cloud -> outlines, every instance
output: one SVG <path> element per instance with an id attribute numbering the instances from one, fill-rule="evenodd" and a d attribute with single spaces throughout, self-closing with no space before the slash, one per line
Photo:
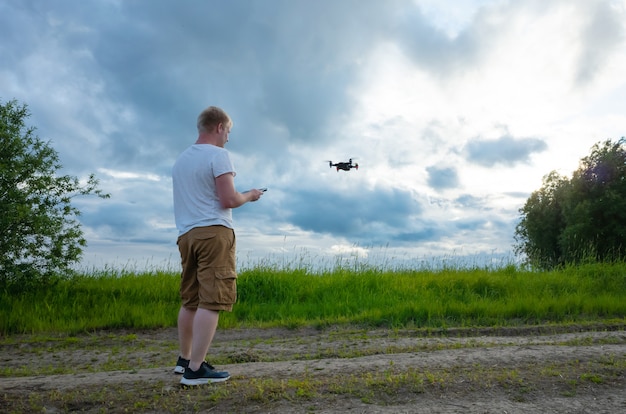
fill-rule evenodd
<path id="1" fill-rule="evenodd" d="M 618 2 L 597 1 L 595 2 L 586 2 L 587 11 L 585 25 L 581 33 L 581 45 L 576 80 L 579 85 L 584 86 L 592 82 L 609 62 L 615 50 L 624 45 L 625 31 L 623 20 L 626 14 L 625 5 Z"/>
<path id="2" fill-rule="evenodd" d="M 289 221 L 303 230 L 326 233 L 361 241 L 373 236 L 381 241 L 395 233 L 405 231 L 409 222 L 421 213 L 423 207 L 409 192 L 397 189 L 376 188 L 371 191 L 363 191 L 356 193 L 346 193 L 330 189 L 327 193 L 304 191 L 292 195 L 284 207 L 289 211 Z"/>
<path id="3" fill-rule="evenodd" d="M 519 163 L 529 163 L 531 154 L 545 151 L 548 147 L 545 141 L 535 138 L 514 138 L 508 135 L 506 135 L 494 140 L 488 140 L 476 138 L 468 142 L 464 149 L 467 156 L 468 161 L 486 167 L 491 167 L 498 165 L 512 167 Z"/>
<path id="4" fill-rule="evenodd" d="M 428 175 L 428 185 L 434 189 L 445 189 L 456 188 L 459 184 L 459 179 L 458 174 L 456 169 L 452 167 L 445 167 L 431 166 L 426 168 Z"/>
<path id="5" fill-rule="evenodd" d="M 455 198 L 454 202 L 462 208 L 484 209 L 488 204 L 485 199 L 468 194 L 463 194 Z"/>

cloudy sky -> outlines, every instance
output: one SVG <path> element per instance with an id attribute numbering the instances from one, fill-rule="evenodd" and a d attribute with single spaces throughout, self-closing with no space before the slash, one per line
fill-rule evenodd
<path id="1" fill-rule="evenodd" d="M 76 200 L 88 245 L 81 265 L 88 267 L 175 267 L 179 264 L 172 205 L 170 171 L 177 155 L 196 140 L 195 118 L 205 106 L 219 105 L 233 117 L 234 125 L 228 145 L 237 169 L 237 188 L 269 187 L 262 199 L 234 211 L 240 263 L 294 261 L 331 263 L 339 258 L 388 263 L 479 257 L 494 260 L 511 255 L 519 209 L 551 170 L 569 176 L 595 143 L 626 136 L 626 0 L 90 0 L 1 0 L 0 11 L 0 101 L 17 100 L 28 105 L 32 116 L 26 121 L 59 152 L 65 174 L 84 177 L 94 172 L 111 199 L 84 198 Z M 345 161 L 352 156 L 360 169 L 347 172 L 329 168 L 328 161 Z"/>

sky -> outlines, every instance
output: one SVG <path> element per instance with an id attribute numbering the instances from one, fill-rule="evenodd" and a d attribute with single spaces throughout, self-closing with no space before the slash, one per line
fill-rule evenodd
<path id="1" fill-rule="evenodd" d="M 0 103 L 14 99 L 28 106 L 31 115 L 26 122 L 60 154 L 62 173 L 85 179 L 93 172 L 111 199 L 75 198 L 87 244 L 80 266 L 84 268 L 176 269 L 179 265 L 171 192 L 171 168 L 178 154 L 196 141 L 196 117 L 206 106 L 215 105 L 227 110 L 234 123 L 227 147 L 236 166 L 236 189 L 269 188 L 261 200 L 233 210 L 240 267 L 268 264 L 292 267 L 346 263 L 393 267 L 454 262 L 474 264 L 511 262 L 514 258 L 514 232 L 524 203 L 551 170 L 569 178 L 595 143 L 626 136 L 626 0 L 90 0 L 0 0 Z M 328 164 L 353 158 L 359 170 L 337 171 Z"/>

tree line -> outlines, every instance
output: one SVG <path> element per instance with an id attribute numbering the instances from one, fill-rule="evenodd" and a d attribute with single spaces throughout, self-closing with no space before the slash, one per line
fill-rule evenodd
<path id="1" fill-rule="evenodd" d="M 626 141 L 623 137 L 616 141 L 608 140 L 597 143 L 592 147 L 590 154 L 580 160 L 579 168 L 568 178 L 552 171 L 543 178 L 542 186 L 538 191 L 534 191 L 520 210 L 521 218 L 515 229 L 515 254 L 524 257 L 527 263 L 541 269 L 548 269 L 571 264 L 576 264 L 589 260 L 601 262 L 623 260 L 626 247 Z"/>

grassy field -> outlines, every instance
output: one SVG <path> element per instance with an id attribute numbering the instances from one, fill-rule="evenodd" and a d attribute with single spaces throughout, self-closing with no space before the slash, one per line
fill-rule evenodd
<path id="1" fill-rule="evenodd" d="M 357 268 L 338 268 L 317 272 L 306 269 L 281 269 L 274 266 L 259 266 L 239 272 L 238 301 L 232 313 L 224 313 L 220 320 L 220 328 L 254 328 L 347 325 L 398 328 L 407 327 L 426 328 L 515 326 L 554 323 L 559 324 L 622 320 L 626 317 L 626 263 L 594 263 L 547 272 L 527 271 L 511 265 L 495 269 L 473 268 L 447 268 L 436 270 L 387 270 L 367 267 Z M 102 329 L 129 328 L 158 328 L 175 326 L 179 306 L 178 291 L 179 276 L 175 271 L 117 272 L 109 270 L 74 276 L 38 291 L 18 293 L 0 292 L 0 333 L 4 335 L 46 332 L 78 333 Z"/>

